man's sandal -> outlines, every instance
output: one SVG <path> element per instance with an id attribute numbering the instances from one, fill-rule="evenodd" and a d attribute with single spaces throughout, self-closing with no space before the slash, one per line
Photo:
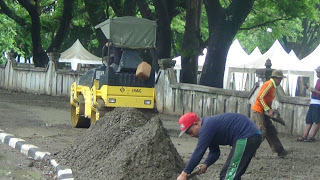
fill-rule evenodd
<path id="1" fill-rule="evenodd" d="M 309 140 L 308 139 L 303 137 L 302 135 L 301 137 L 297 138 L 296 141 L 303 142 L 309 142 Z"/>
<path id="2" fill-rule="evenodd" d="M 315 142 L 317 140 L 313 137 L 310 138 L 306 141 L 311 142 Z"/>

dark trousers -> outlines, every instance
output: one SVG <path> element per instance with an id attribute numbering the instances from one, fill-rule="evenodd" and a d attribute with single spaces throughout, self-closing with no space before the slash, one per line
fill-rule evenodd
<path id="1" fill-rule="evenodd" d="M 251 116 L 251 118 L 256 124 L 261 131 L 262 135 L 262 140 L 267 139 L 268 142 L 270 146 L 273 151 L 279 153 L 283 151 L 284 149 L 282 144 L 281 143 L 279 138 L 278 137 L 278 133 L 274 125 L 273 125 L 271 120 L 263 114 L 257 113 L 259 112 L 252 111 Z"/>
<path id="2" fill-rule="evenodd" d="M 227 160 L 224 165 L 223 169 L 221 171 L 220 176 L 220 180 L 240 180 L 242 175 L 244 174 L 250 162 L 256 151 L 259 147 L 262 141 L 262 139 L 261 135 L 257 134 L 255 135 L 245 139 L 240 139 L 234 143 L 231 150 Z"/>

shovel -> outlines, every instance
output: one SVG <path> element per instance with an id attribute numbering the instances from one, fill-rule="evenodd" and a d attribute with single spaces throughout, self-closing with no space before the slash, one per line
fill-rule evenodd
<path id="1" fill-rule="evenodd" d="M 193 177 L 199 174 L 200 169 L 198 169 L 192 172 L 192 173 L 188 175 L 188 179 Z"/>
<path id="2" fill-rule="evenodd" d="M 266 117 L 264 118 L 269 118 L 274 121 L 279 123 L 284 126 L 285 126 L 285 122 L 283 120 L 280 116 L 280 113 L 276 110 L 274 110 L 274 112 L 273 117 L 269 117 L 266 111 L 264 115 Z"/>

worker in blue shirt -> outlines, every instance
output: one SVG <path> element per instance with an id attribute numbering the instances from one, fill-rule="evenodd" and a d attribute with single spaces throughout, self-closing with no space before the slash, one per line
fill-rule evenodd
<path id="1" fill-rule="evenodd" d="M 221 180 L 227 179 L 225 180 L 241 179 L 241 177 L 245 172 L 252 158 L 262 142 L 261 133 L 257 126 L 249 118 L 244 115 L 236 113 L 226 113 L 200 119 L 195 113 L 190 112 L 185 114 L 179 119 L 179 123 L 181 130 L 180 136 L 185 133 L 193 137 L 198 138 L 198 142 L 189 162 L 176 180 L 186 180 L 191 172 L 197 167 L 198 173 L 200 174 L 205 173 L 208 167 L 217 161 L 220 155 L 220 150 L 219 145 L 228 145 L 232 146 L 229 156 L 222 169 L 220 175 Z M 203 163 L 199 164 L 206 151 L 209 147 L 209 154 Z"/>

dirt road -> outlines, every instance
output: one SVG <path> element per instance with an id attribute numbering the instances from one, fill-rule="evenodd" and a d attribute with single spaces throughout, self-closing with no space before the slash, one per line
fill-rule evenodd
<path id="1" fill-rule="evenodd" d="M 1 114 L 0 128 L 6 132 L 14 135 L 25 140 L 29 143 L 35 145 L 44 150 L 53 153 L 58 153 L 72 144 L 76 138 L 85 132 L 85 129 L 76 129 L 71 127 L 69 109 L 69 99 L 66 97 L 57 97 L 19 93 L 14 93 L 3 90 L 0 90 L 0 116 Z M 257 153 L 257 158 L 253 159 L 242 179 L 265 179 L 272 180 L 276 179 L 309 180 L 319 180 L 320 158 L 320 142 L 308 143 L 303 143 L 294 141 L 295 137 L 284 135 L 280 135 L 281 140 L 286 149 L 293 151 L 285 159 L 277 158 L 276 154 L 272 153 L 266 141 L 263 142 Z M 54 179 L 49 175 L 47 168 L 41 169 L 37 168 L 30 159 L 4 144 L 0 143 L 0 179 Z M 170 135 L 172 141 L 182 158 L 187 162 L 193 151 L 196 144 L 196 140 L 185 136 L 181 138 L 177 138 L 177 134 L 178 126 L 176 125 L 177 117 L 164 115 L 161 115 L 162 120 Z M 207 173 L 197 177 L 202 180 L 209 179 L 218 179 L 220 170 L 231 148 L 222 146 L 220 159 L 208 169 Z"/>

